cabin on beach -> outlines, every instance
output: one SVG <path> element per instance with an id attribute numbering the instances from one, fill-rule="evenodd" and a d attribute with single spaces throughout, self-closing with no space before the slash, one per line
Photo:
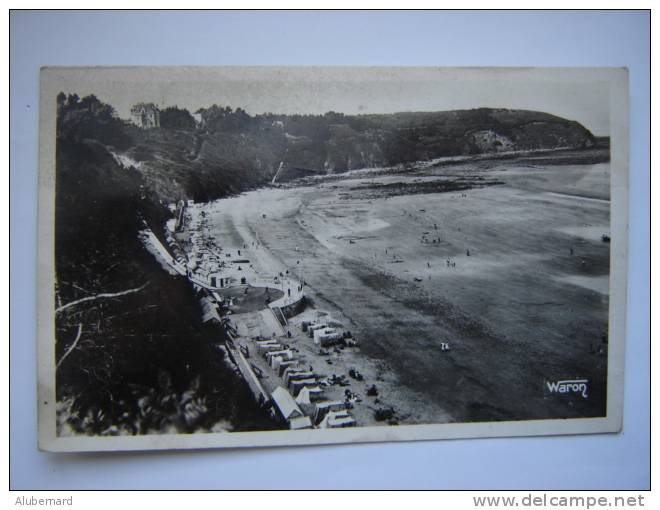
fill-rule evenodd
<path id="1" fill-rule="evenodd" d="M 217 307 L 213 301 L 207 297 L 202 297 L 199 301 L 202 312 L 202 323 L 214 322 L 220 324 L 221 320 L 218 312 Z"/>
<path id="2" fill-rule="evenodd" d="M 352 427 L 356 425 L 355 419 L 346 411 L 330 411 L 321 422 L 319 425 L 319 428 L 341 428 Z"/>
<path id="3" fill-rule="evenodd" d="M 291 429 L 311 428 L 311 422 L 307 416 L 305 416 L 289 392 L 280 386 L 279 386 L 271 393 L 271 398 L 278 417 L 279 417 L 288 424 Z"/>
<path id="4" fill-rule="evenodd" d="M 325 417 L 329 412 L 336 411 L 342 411 L 346 409 L 346 403 L 335 399 L 335 401 L 318 402 L 315 407 L 314 420 L 314 424 L 319 424 Z"/>

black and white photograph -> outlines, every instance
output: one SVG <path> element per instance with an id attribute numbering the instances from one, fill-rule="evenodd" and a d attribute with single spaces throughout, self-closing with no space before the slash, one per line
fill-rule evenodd
<path id="1" fill-rule="evenodd" d="M 626 69 L 365 67 L 54 67 L 41 70 L 39 218 L 39 437 L 42 450 L 67 451 L 291 445 L 475 437 L 618 432 L 622 426 L 626 288 L 628 126 Z"/>

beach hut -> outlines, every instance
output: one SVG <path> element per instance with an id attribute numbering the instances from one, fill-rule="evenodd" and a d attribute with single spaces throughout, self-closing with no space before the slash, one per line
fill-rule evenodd
<path id="1" fill-rule="evenodd" d="M 221 288 L 225 286 L 225 279 L 222 274 L 223 273 L 218 272 L 216 267 L 210 267 L 208 277 L 210 286 L 216 288 Z"/>
<path id="2" fill-rule="evenodd" d="M 278 340 L 270 339 L 264 339 L 262 340 L 255 340 L 257 346 L 263 346 L 270 345 L 278 342 L 276 341 Z"/>
<path id="3" fill-rule="evenodd" d="M 313 339 L 314 333 L 317 329 L 326 328 L 328 324 L 324 323 L 315 323 L 317 324 L 312 324 L 308 326 L 307 330 L 308 332 L 308 336 Z"/>
<path id="4" fill-rule="evenodd" d="M 317 385 L 319 383 L 315 377 L 311 378 L 295 380 L 290 381 L 289 386 L 291 393 L 296 397 L 304 387 L 313 386 Z"/>
<path id="5" fill-rule="evenodd" d="M 279 354 L 281 355 L 272 356 L 268 362 L 270 367 L 274 370 L 278 370 L 279 366 L 283 361 L 287 361 L 289 357 L 285 354 Z"/>
<path id="6" fill-rule="evenodd" d="M 328 327 L 323 327 L 325 328 L 319 328 L 313 331 L 313 336 L 315 344 L 319 344 L 318 339 L 320 335 L 334 333 L 336 332 L 336 329 Z"/>
<path id="7" fill-rule="evenodd" d="M 330 411 L 321 422 L 319 425 L 319 428 L 342 428 L 355 426 L 356 422 L 354 418 L 346 411 Z"/>
<path id="8" fill-rule="evenodd" d="M 316 402 L 322 398 L 324 393 L 322 389 L 317 386 L 310 386 L 302 388 L 295 400 L 299 405 L 310 404 Z"/>
<path id="9" fill-rule="evenodd" d="M 207 297 L 202 297 L 199 301 L 200 305 L 202 309 L 202 322 L 205 323 L 212 321 L 220 323 L 220 317 L 217 311 L 217 308 L 213 301 Z"/>
<path id="10" fill-rule="evenodd" d="M 296 372 L 290 372 L 285 378 L 285 384 L 289 385 L 293 380 L 298 380 L 310 378 L 317 375 L 311 371 L 298 371 Z"/>
<path id="11" fill-rule="evenodd" d="M 279 369 L 282 363 L 287 361 L 285 359 L 280 356 L 274 356 L 271 360 L 270 364 L 271 368 L 279 373 Z"/>
<path id="12" fill-rule="evenodd" d="M 293 354 L 291 350 L 282 349 L 280 350 L 268 351 L 265 356 L 270 365 L 270 363 L 273 357 L 278 356 L 279 356 L 287 360 L 293 358 Z"/>
<path id="13" fill-rule="evenodd" d="M 334 401 L 317 402 L 314 417 L 314 423 L 318 423 L 331 411 L 336 411 L 345 410 L 346 406 L 345 402 L 336 400 Z"/>
<path id="14" fill-rule="evenodd" d="M 328 333 L 322 333 L 318 335 L 317 339 L 315 339 L 315 344 L 322 346 L 320 347 L 325 347 L 333 345 L 340 343 L 343 339 L 343 334 L 336 332 L 332 332 Z"/>
<path id="15" fill-rule="evenodd" d="M 264 355 L 264 357 L 270 352 L 274 352 L 279 351 L 283 348 L 281 344 L 277 342 L 272 342 L 274 343 L 262 344 L 258 344 L 257 347 L 258 352 Z"/>
<path id="16" fill-rule="evenodd" d="M 287 385 L 289 381 L 292 374 L 298 373 L 302 373 L 306 372 L 306 370 L 302 368 L 294 367 L 287 367 L 284 371 L 282 377 Z"/>
<path id="17" fill-rule="evenodd" d="M 299 363 L 298 360 L 292 359 L 293 360 L 283 361 L 281 362 L 278 368 L 278 375 L 283 378 L 284 373 L 287 368 L 297 368 Z"/>
<path id="18" fill-rule="evenodd" d="M 279 386 L 272 392 L 271 397 L 272 401 L 280 417 L 284 420 L 288 422 L 292 419 L 304 416 L 302 412 L 288 391 Z"/>

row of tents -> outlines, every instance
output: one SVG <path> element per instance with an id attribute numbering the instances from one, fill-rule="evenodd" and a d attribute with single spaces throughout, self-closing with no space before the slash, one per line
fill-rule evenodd
<path id="1" fill-rule="evenodd" d="M 347 346 L 353 346 L 358 343 L 351 337 L 349 333 L 341 331 L 338 327 L 327 322 L 322 321 L 318 322 L 306 320 L 301 322 L 301 328 L 303 332 L 307 332 L 308 336 L 314 340 L 314 344 L 322 348 L 329 347 L 339 344 L 343 344 Z"/>
<path id="2" fill-rule="evenodd" d="M 318 386 L 318 377 L 313 371 L 301 368 L 291 349 L 275 340 L 257 341 L 257 351 L 265 358 L 269 365 L 282 379 L 288 390 L 279 385 L 271 394 L 271 401 L 279 416 L 288 423 L 291 430 L 309 429 L 315 426 L 323 428 L 335 428 L 355 425 L 355 421 L 346 410 L 346 405 L 340 401 L 324 401 L 324 390 Z M 200 218 L 195 214 L 191 214 L 191 222 L 194 231 L 190 239 L 193 249 L 190 258 L 186 256 L 171 232 L 166 232 L 167 242 L 174 253 L 174 259 L 191 273 L 195 272 L 197 277 L 208 279 L 212 287 L 223 287 L 224 279 L 216 273 L 224 263 L 209 251 L 211 243 L 197 231 L 205 227 L 206 218 Z M 201 292 L 199 303 L 202 310 L 202 323 L 213 322 L 221 323 L 218 307 L 223 300 L 217 293 L 207 291 L 195 284 L 196 289 Z M 186 205 L 182 204 L 179 210 L 179 230 L 182 225 Z M 307 407 L 315 405 L 311 418 L 301 410 L 300 405 Z"/>
<path id="3" fill-rule="evenodd" d="M 272 403 L 277 415 L 286 422 L 291 430 L 306 429 L 315 427 L 324 428 L 334 428 L 354 426 L 356 422 L 347 410 L 345 401 L 326 401 L 324 391 L 319 384 L 319 377 L 312 369 L 303 367 L 290 348 L 275 339 L 256 341 L 257 352 L 265 358 L 269 365 L 282 380 L 283 385 L 277 387 L 271 394 Z M 301 408 L 301 406 L 311 411 L 306 414 Z"/>

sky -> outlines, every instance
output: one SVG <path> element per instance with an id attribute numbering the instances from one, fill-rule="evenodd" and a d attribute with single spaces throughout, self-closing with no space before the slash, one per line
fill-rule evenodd
<path id="1" fill-rule="evenodd" d="M 438 111 L 484 107 L 522 109 L 542 111 L 579 122 L 597 136 L 609 135 L 610 69 L 528 68 L 355 68 L 198 67 L 192 68 L 170 67 L 106 68 L 47 68 L 45 72 L 53 89 L 83 96 L 92 93 L 115 108 L 120 117 L 129 119 L 131 106 L 139 102 L 153 102 L 162 107 L 175 105 L 193 111 L 213 104 L 242 108 L 252 115 L 266 112 L 281 113 L 319 114 L 332 111 L 350 114 L 410 111 Z"/>

